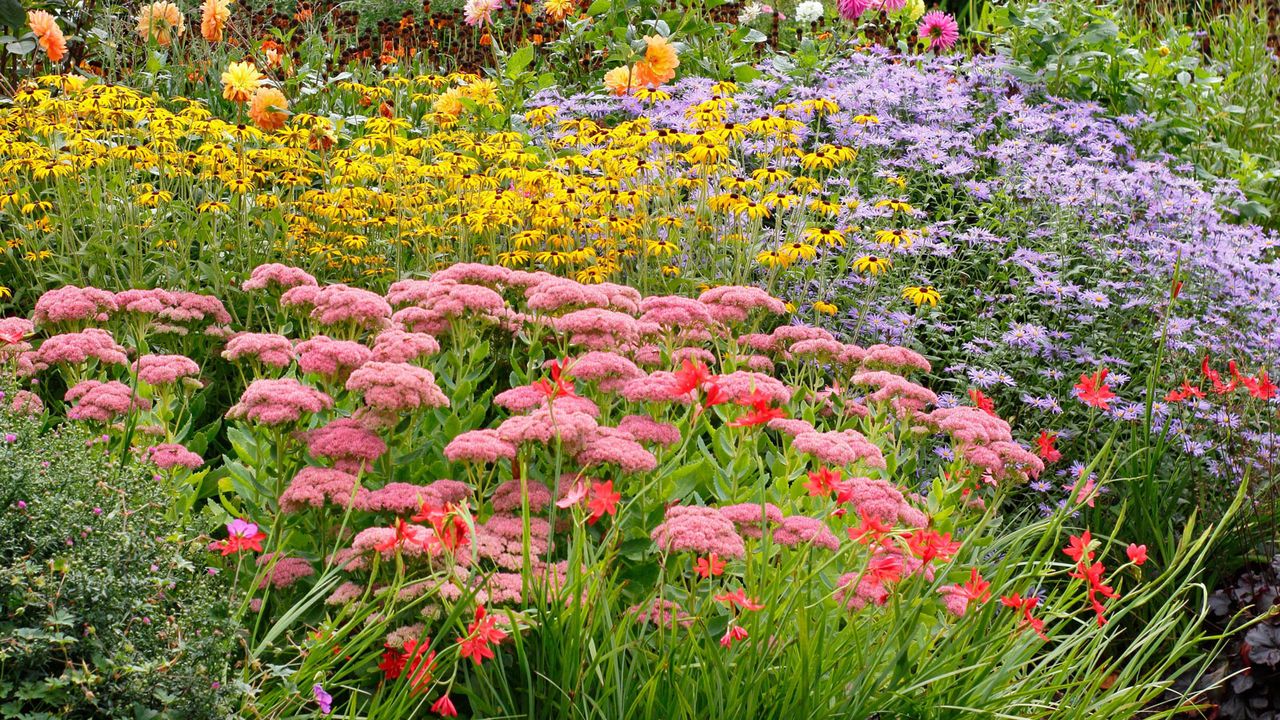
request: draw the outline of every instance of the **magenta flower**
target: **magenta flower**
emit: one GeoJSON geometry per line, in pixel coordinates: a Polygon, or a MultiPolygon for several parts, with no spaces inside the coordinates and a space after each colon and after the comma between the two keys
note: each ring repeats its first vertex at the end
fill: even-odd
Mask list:
{"type": "Polygon", "coordinates": [[[918,28],[919,40],[923,43],[927,43],[930,50],[948,50],[955,45],[959,37],[959,28],[955,18],[949,14],[938,11],[933,11],[924,15],[918,28]]]}

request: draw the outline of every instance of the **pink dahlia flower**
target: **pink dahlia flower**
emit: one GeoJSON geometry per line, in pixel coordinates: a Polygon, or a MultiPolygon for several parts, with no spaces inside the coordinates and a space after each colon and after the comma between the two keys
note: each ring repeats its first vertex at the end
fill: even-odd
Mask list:
{"type": "Polygon", "coordinates": [[[949,50],[955,45],[959,37],[959,27],[954,17],[947,13],[937,11],[933,11],[924,15],[918,28],[919,40],[923,43],[927,43],[930,50],[949,50]]]}

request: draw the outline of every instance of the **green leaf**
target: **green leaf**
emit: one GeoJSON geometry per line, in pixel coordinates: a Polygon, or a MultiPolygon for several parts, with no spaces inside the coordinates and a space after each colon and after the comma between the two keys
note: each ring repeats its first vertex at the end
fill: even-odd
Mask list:
{"type": "Polygon", "coordinates": [[[29,54],[37,48],[37,42],[33,35],[28,35],[22,39],[9,43],[5,45],[6,50],[11,54],[20,56],[29,54]]]}
{"type": "Polygon", "coordinates": [[[528,67],[533,61],[535,56],[535,52],[532,45],[525,45],[510,55],[507,62],[506,69],[506,76],[510,79],[514,79],[528,67]]]}
{"type": "Polygon", "coordinates": [[[596,0],[587,8],[587,14],[590,16],[596,16],[601,14],[608,10],[612,5],[611,0],[596,0]]]}
{"type": "Polygon", "coordinates": [[[748,83],[758,78],[762,75],[761,71],[750,65],[740,65],[734,68],[734,74],[736,82],[743,84],[748,83]]]}
{"type": "Polygon", "coordinates": [[[16,31],[24,26],[26,22],[26,13],[21,0],[0,0],[0,26],[11,28],[16,31]]]}

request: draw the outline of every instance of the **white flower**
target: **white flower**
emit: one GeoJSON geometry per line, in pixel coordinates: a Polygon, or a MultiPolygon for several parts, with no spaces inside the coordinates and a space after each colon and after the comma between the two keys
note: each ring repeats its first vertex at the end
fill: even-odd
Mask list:
{"type": "Polygon", "coordinates": [[[757,18],[763,11],[762,6],[760,2],[752,2],[742,8],[738,17],[738,23],[743,25],[748,24],[757,18]]]}
{"type": "Polygon", "coordinates": [[[810,24],[822,18],[824,11],[823,4],[818,0],[806,0],[796,5],[795,16],[796,20],[803,24],[810,24]]]}

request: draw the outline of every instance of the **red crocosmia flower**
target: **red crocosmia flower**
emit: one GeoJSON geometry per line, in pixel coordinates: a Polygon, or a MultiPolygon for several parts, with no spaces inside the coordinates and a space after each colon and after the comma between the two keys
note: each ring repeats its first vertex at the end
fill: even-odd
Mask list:
{"type": "Polygon", "coordinates": [[[827,496],[838,491],[842,476],[840,469],[834,470],[820,466],[816,471],[808,472],[808,481],[805,486],[810,496],[827,496]]]}
{"type": "Polygon", "coordinates": [[[408,678],[414,692],[424,692],[430,684],[435,667],[436,652],[430,650],[430,639],[424,639],[420,644],[416,639],[406,640],[404,646],[404,659],[401,667],[406,663],[409,671],[408,678]]]}
{"type": "Polygon", "coordinates": [[[1032,596],[1022,597],[1020,593],[1014,593],[1007,596],[1003,596],[999,599],[1003,605],[1021,611],[1026,625],[1032,628],[1041,639],[1047,642],[1048,638],[1044,631],[1045,624],[1042,619],[1034,617],[1033,612],[1034,608],[1038,606],[1039,598],[1032,596]]]}
{"type": "Polygon", "coordinates": [[[477,666],[485,659],[496,657],[489,645],[498,643],[506,638],[507,634],[496,626],[497,619],[493,616],[488,615],[483,606],[478,606],[476,612],[474,621],[468,625],[468,635],[464,638],[459,638],[460,649],[459,653],[462,658],[471,658],[477,666]]]}
{"type": "Polygon", "coordinates": [[[675,371],[676,383],[676,393],[682,395],[699,390],[703,385],[712,378],[706,365],[698,361],[692,361],[686,358],[679,369],[675,371]]]}
{"type": "Polygon", "coordinates": [[[725,563],[720,559],[716,553],[711,553],[707,558],[698,558],[695,565],[696,572],[704,579],[722,575],[725,568],[725,563]]]}
{"type": "Polygon", "coordinates": [[[476,665],[480,665],[486,659],[490,659],[496,656],[494,652],[489,646],[487,642],[480,638],[473,636],[459,639],[459,657],[472,659],[476,665]]]}
{"type": "Polygon", "coordinates": [[[990,599],[990,582],[983,580],[976,568],[971,568],[970,579],[966,582],[959,585],[960,595],[971,601],[983,603],[990,599]]]}
{"type": "Polygon", "coordinates": [[[884,523],[877,518],[864,513],[860,514],[860,524],[846,529],[850,539],[861,544],[872,542],[878,545],[883,542],[886,535],[892,531],[892,525],[884,523]]]}
{"type": "Polygon", "coordinates": [[[1242,381],[1249,392],[1250,396],[1257,399],[1268,400],[1275,398],[1277,395],[1278,388],[1269,378],[1266,370],[1262,370],[1256,378],[1244,378],[1242,381]]]}
{"type": "Polygon", "coordinates": [[[1087,558],[1088,561],[1092,561],[1096,555],[1091,548],[1093,542],[1090,531],[1086,529],[1080,536],[1069,536],[1069,546],[1063,549],[1064,554],[1068,555],[1074,562],[1079,563],[1087,558]]]}
{"type": "Polygon", "coordinates": [[[568,508],[579,503],[587,494],[587,487],[582,478],[578,477],[561,499],[556,502],[556,506],[560,508],[568,508]]]}
{"type": "Polygon", "coordinates": [[[533,385],[550,399],[566,396],[575,396],[575,386],[568,373],[569,361],[567,357],[563,361],[555,359],[545,362],[544,366],[550,370],[551,378],[550,383],[545,377],[533,385]]]}
{"type": "Polygon", "coordinates": [[[408,657],[404,652],[390,644],[387,644],[381,660],[377,667],[384,672],[384,676],[390,680],[398,679],[403,672],[407,663],[408,657]]]}
{"type": "Polygon", "coordinates": [[[918,530],[907,538],[907,544],[910,551],[918,557],[926,565],[935,559],[948,560],[960,549],[961,543],[952,541],[950,533],[939,534],[932,530],[918,530]]]}
{"type": "Polygon", "coordinates": [[[1129,560],[1137,566],[1143,565],[1147,560],[1147,549],[1146,545],[1130,544],[1126,549],[1126,553],[1129,560]]]}
{"type": "Polygon", "coordinates": [[[260,531],[257,524],[237,518],[226,524],[228,539],[213,544],[213,548],[220,550],[222,557],[246,550],[257,552],[263,552],[262,542],[267,536],[265,532],[260,531]]]}
{"type": "MultiPolygon", "coordinates": [[[[1092,562],[1096,554],[1089,548],[1092,543],[1091,533],[1087,529],[1080,536],[1071,538],[1069,546],[1062,551],[1076,562],[1076,569],[1068,573],[1069,577],[1086,580],[1089,584],[1088,599],[1096,615],[1099,627],[1107,622],[1104,613],[1105,608],[1097,597],[1110,598],[1118,597],[1114,590],[1102,581],[1106,570],[1101,562],[1092,562]]],[[[1131,545],[1130,552],[1136,547],[1131,545]]]]}
{"type": "Polygon", "coordinates": [[[386,552],[403,545],[407,543],[416,544],[421,544],[416,529],[412,528],[402,519],[397,519],[397,523],[395,527],[395,534],[383,542],[375,545],[374,549],[379,552],[386,552]]]}
{"type": "Polygon", "coordinates": [[[706,387],[701,407],[704,410],[717,405],[723,404],[729,401],[729,397],[718,385],[713,382],[706,387]]]}
{"type": "Polygon", "coordinates": [[[969,397],[976,407],[986,413],[994,417],[996,416],[994,401],[978,389],[970,389],[968,392],[969,397]]]}
{"type": "Polygon", "coordinates": [[[1059,435],[1050,433],[1043,429],[1036,441],[1038,448],[1037,452],[1041,459],[1048,463],[1054,463],[1062,459],[1062,454],[1054,447],[1059,435]]]}
{"type": "Polygon", "coordinates": [[[431,707],[431,712],[435,713],[444,717],[458,717],[458,713],[454,704],[448,695],[442,695],[431,707]]]}
{"type": "Polygon", "coordinates": [[[1062,485],[1063,489],[1068,491],[1069,499],[1078,504],[1082,503],[1086,504],[1089,508],[1095,507],[1095,503],[1097,496],[1097,489],[1094,477],[1092,475],[1087,478],[1078,478],[1076,482],[1070,485],[1062,485]]]}
{"type": "MultiPolygon", "coordinates": [[[[749,407],[749,411],[742,416],[727,424],[731,427],[746,427],[762,425],[774,419],[786,417],[786,411],[781,408],[770,408],[771,398],[766,394],[762,393],[759,389],[755,389],[747,396],[739,401],[739,404],[749,407]]],[[[711,386],[718,390],[718,386],[711,386]]]]}
{"type": "Polygon", "coordinates": [[[728,592],[715,596],[715,599],[731,608],[740,608],[744,610],[757,611],[763,609],[764,605],[758,603],[746,595],[744,589],[740,588],[733,592],[728,592]]]}
{"type": "Polygon", "coordinates": [[[903,569],[901,558],[896,555],[885,553],[877,553],[871,557],[868,563],[867,574],[877,582],[882,585],[898,581],[901,577],[903,569]]]}
{"type": "Polygon", "coordinates": [[[1184,380],[1180,388],[1169,392],[1166,396],[1166,401],[1171,402],[1181,402],[1193,398],[1205,398],[1205,393],[1197,386],[1192,386],[1188,381],[1184,380]]]}
{"type": "Polygon", "coordinates": [[[1236,389],[1239,385],[1239,374],[1236,368],[1234,361],[1229,361],[1229,371],[1233,377],[1232,381],[1229,384],[1224,382],[1219,372],[1211,367],[1209,363],[1209,358],[1207,355],[1202,359],[1201,372],[1210,382],[1214,393],[1222,395],[1228,394],[1236,389]]]}
{"type": "Polygon", "coordinates": [[[1172,299],[1177,299],[1183,286],[1183,281],[1177,279],[1173,284],[1172,291],[1171,295],[1172,299]]]}
{"type": "Polygon", "coordinates": [[[449,504],[444,506],[433,505],[424,501],[420,506],[419,513],[410,518],[416,522],[428,521],[434,534],[422,539],[423,546],[429,551],[438,545],[450,553],[470,542],[470,527],[466,518],[466,505],[449,504]]]}
{"type": "Polygon", "coordinates": [[[736,624],[731,624],[720,641],[721,645],[726,648],[731,648],[734,642],[744,640],[749,637],[747,630],[741,626],[736,624]]]}
{"type": "Polygon", "coordinates": [[[1086,580],[1089,584],[1088,597],[1091,606],[1094,611],[1099,626],[1106,625],[1105,609],[1098,597],[1111,599],[1119,597],[1115,590],[1103,582],[1105,568],[1101,562],[1092,563],[1080,562],[1076,570],[1068,573],[1069,577],[1086,580]]]}
{"type": "Polygon", "coordinates": [[[588,519],[588,524],[594,524],[606,514],[616,516],[618,502],[621,498],[621,494],[613,490],[613,480],[602,482],[598,481],[592,482],[588,507],[591,513],[588,519]]]}
{"type": "Polygon", "coordinates": [[[1079,382],[1074,387],[1078,394],[1078,398],[1087,405],[1104,410],[1109,410],[1109,401],[1117,397],[1104,381],[1110,369],[1103,367],[1093,375],[1081,374],[1079,382]]]}

